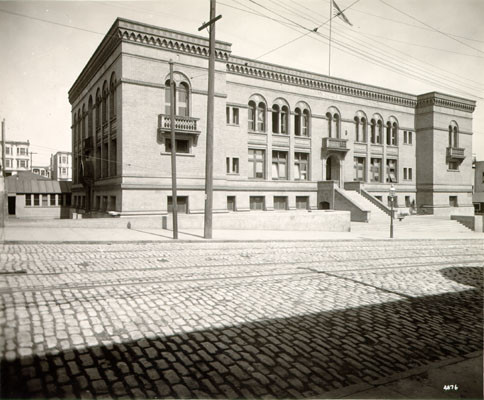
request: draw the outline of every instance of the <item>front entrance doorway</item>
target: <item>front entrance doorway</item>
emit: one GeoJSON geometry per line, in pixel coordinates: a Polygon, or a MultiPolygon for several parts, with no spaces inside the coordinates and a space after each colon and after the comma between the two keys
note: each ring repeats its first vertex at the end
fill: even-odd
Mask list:
{"type": "Polygon", "coordinates": [[[337,156],[331,155],[333,156],[328,157],[326,161],[326,180],[329,181],[335,181],[339,182],[340,178],[340,162],[337,156]]]}

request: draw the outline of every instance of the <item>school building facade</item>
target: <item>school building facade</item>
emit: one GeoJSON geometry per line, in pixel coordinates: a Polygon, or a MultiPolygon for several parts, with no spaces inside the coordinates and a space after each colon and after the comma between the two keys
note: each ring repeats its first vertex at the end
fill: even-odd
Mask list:
{"type": "MultiPolygon", "coordinates": [[[[244,58],[232,54],[230,42],[216,41],[214,144],[214,212],[333,208],[325,200],[321,182],[334,182],[339,191],[364,189],[366,194],[386,205],[390,186],[394,184],[396,191],[395,206],[431,215],[472,214],[472,114],[475,108],[475,101],[437,92],[415,95],[244,58]]],[[[171,205],[171,165],[169,60],[174,62],[178,205],[180,212],[203,213],[204,205],[208,59],[208,38],[118,18],[68,92],[72,110],[73,206],[90,211],[116,211],[122,215],[167,213],[171,205]]]]}

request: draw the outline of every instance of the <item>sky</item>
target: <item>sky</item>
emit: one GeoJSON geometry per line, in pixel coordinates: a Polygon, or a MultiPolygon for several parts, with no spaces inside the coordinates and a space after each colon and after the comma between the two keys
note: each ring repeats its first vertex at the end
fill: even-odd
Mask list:
{"type": "MultiPolygon", "coordinates": [[[[210,0],[160,0],[155,2],[139,1],[0,1],[0,119],[5,119],[7,140],[30,140],[34,165],[48,165],[50,154],[63,150],[71,151],[71,111],[68,99],[68,91],[117,17],[122,17],[150,24],[208,37],[208,31],[198,32],[198,27],[209,19],[210,0]]],[[[484,0],[335,0],[353,26],[336,17],[332,22],[331,76],[401,91],[417,95],[433,91],[448,93],[477,101],[473,125],[473,150],[478,160],[484,160],[484,18],[484,0]]],[[[216,39],[232,43],[232,54],[328,75],[328,47],[330,0],[217,0],[217,13],[223,16],[217,23],[216,39]]]]}

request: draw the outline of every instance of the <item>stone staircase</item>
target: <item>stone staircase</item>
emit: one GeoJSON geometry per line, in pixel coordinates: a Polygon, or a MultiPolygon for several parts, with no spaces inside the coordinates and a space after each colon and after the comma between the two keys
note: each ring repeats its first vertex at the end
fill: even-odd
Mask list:
{"type": "MultiPolygon", "coordinates": [[[[447,236],[451,234],[468,233],[473,232],[459,222],[441,217],[437,217],[430,215],[411,215],[405,217],[401,221],[396,218],[394,220],[394,231],[395,237],[402,237],[411,238],[413,234],[418,234],[419,238],[428,233],[429,237],[447,236]]],[[[349,198],[362,208],[370,211],[370,218],[368,223],[352,222],[351,227],[352,232],[366,232],[370,231],[377,232],[381,232],[385,235],[389,235],[390,225],[390,216],[383,211],[370,201],[355,191],[346,190],[345,193],[349,198]]]]}

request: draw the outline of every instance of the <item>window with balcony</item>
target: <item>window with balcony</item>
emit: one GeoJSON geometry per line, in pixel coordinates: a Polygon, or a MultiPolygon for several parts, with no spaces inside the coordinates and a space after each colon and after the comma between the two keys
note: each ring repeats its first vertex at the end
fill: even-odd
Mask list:
{"type": "Polygon", "coordinates": [[[383,161],[379,158],[371,158],[370,173],[370,181],[373,182],[381,182],[381,161],[383,161]]]}
{"type": "Polygon", "coordinates": [[[331,107],[329,111],[326,114],[327,121],[328,125],[328,137],[333,138],[340,138],[340,116],[337,110],[333,107],[331,107]]]}
{"type": "Polygon", "coordinates": [[[458,128],[457,124],[453,121],[452,121],[448,128],[448,139],[449,145],[448,147],[454,148],[458,148],[459,146],[459,141],[458,128]]]}
{"type": "Polygon", "coordinates": [[[272,151],[272,180],[286,180],[288,175],[287,173],[288,171],[288,153],[281,151],[272,151]]]}
{"type": "Polygon", "coordinates": [[[296,152],[294,156],[294,179],[297,180],[308,180],[309,178],[309,155],[308,153],[304,153],[296,152]]]}
{"type": "Polygon", "coordinates": [[[354,157],[354,180],[357,181],[365,181],[365,167],[366,159],[363,157],[354,157]]]}
{"type": "Polygon", "coordinates": [[[389,183],[396,183],[397,181],[397,160],[391,159],[387,159],[386,162],[386,182],[389,183]]]}
{"type": "Polygon", "coordinates": [[[265,174],[264,170],[265,168],[265,150],[253,149],[249,149],[248,154],[248,178],[253,179],[265,179],[265,174]]]}
{"type": "Polygon", "coordinates": [[[165,115],[171,115],[171,102],[172,100],[171,95],[172,85],[173,87],[175,96],[175,103],[174,108],[176,116],[183,116],[187,117],[190,115],[189,106],[189,87],[187,82],[175,83],[170,86],[170,80],[165,81],[165,115]]]}

